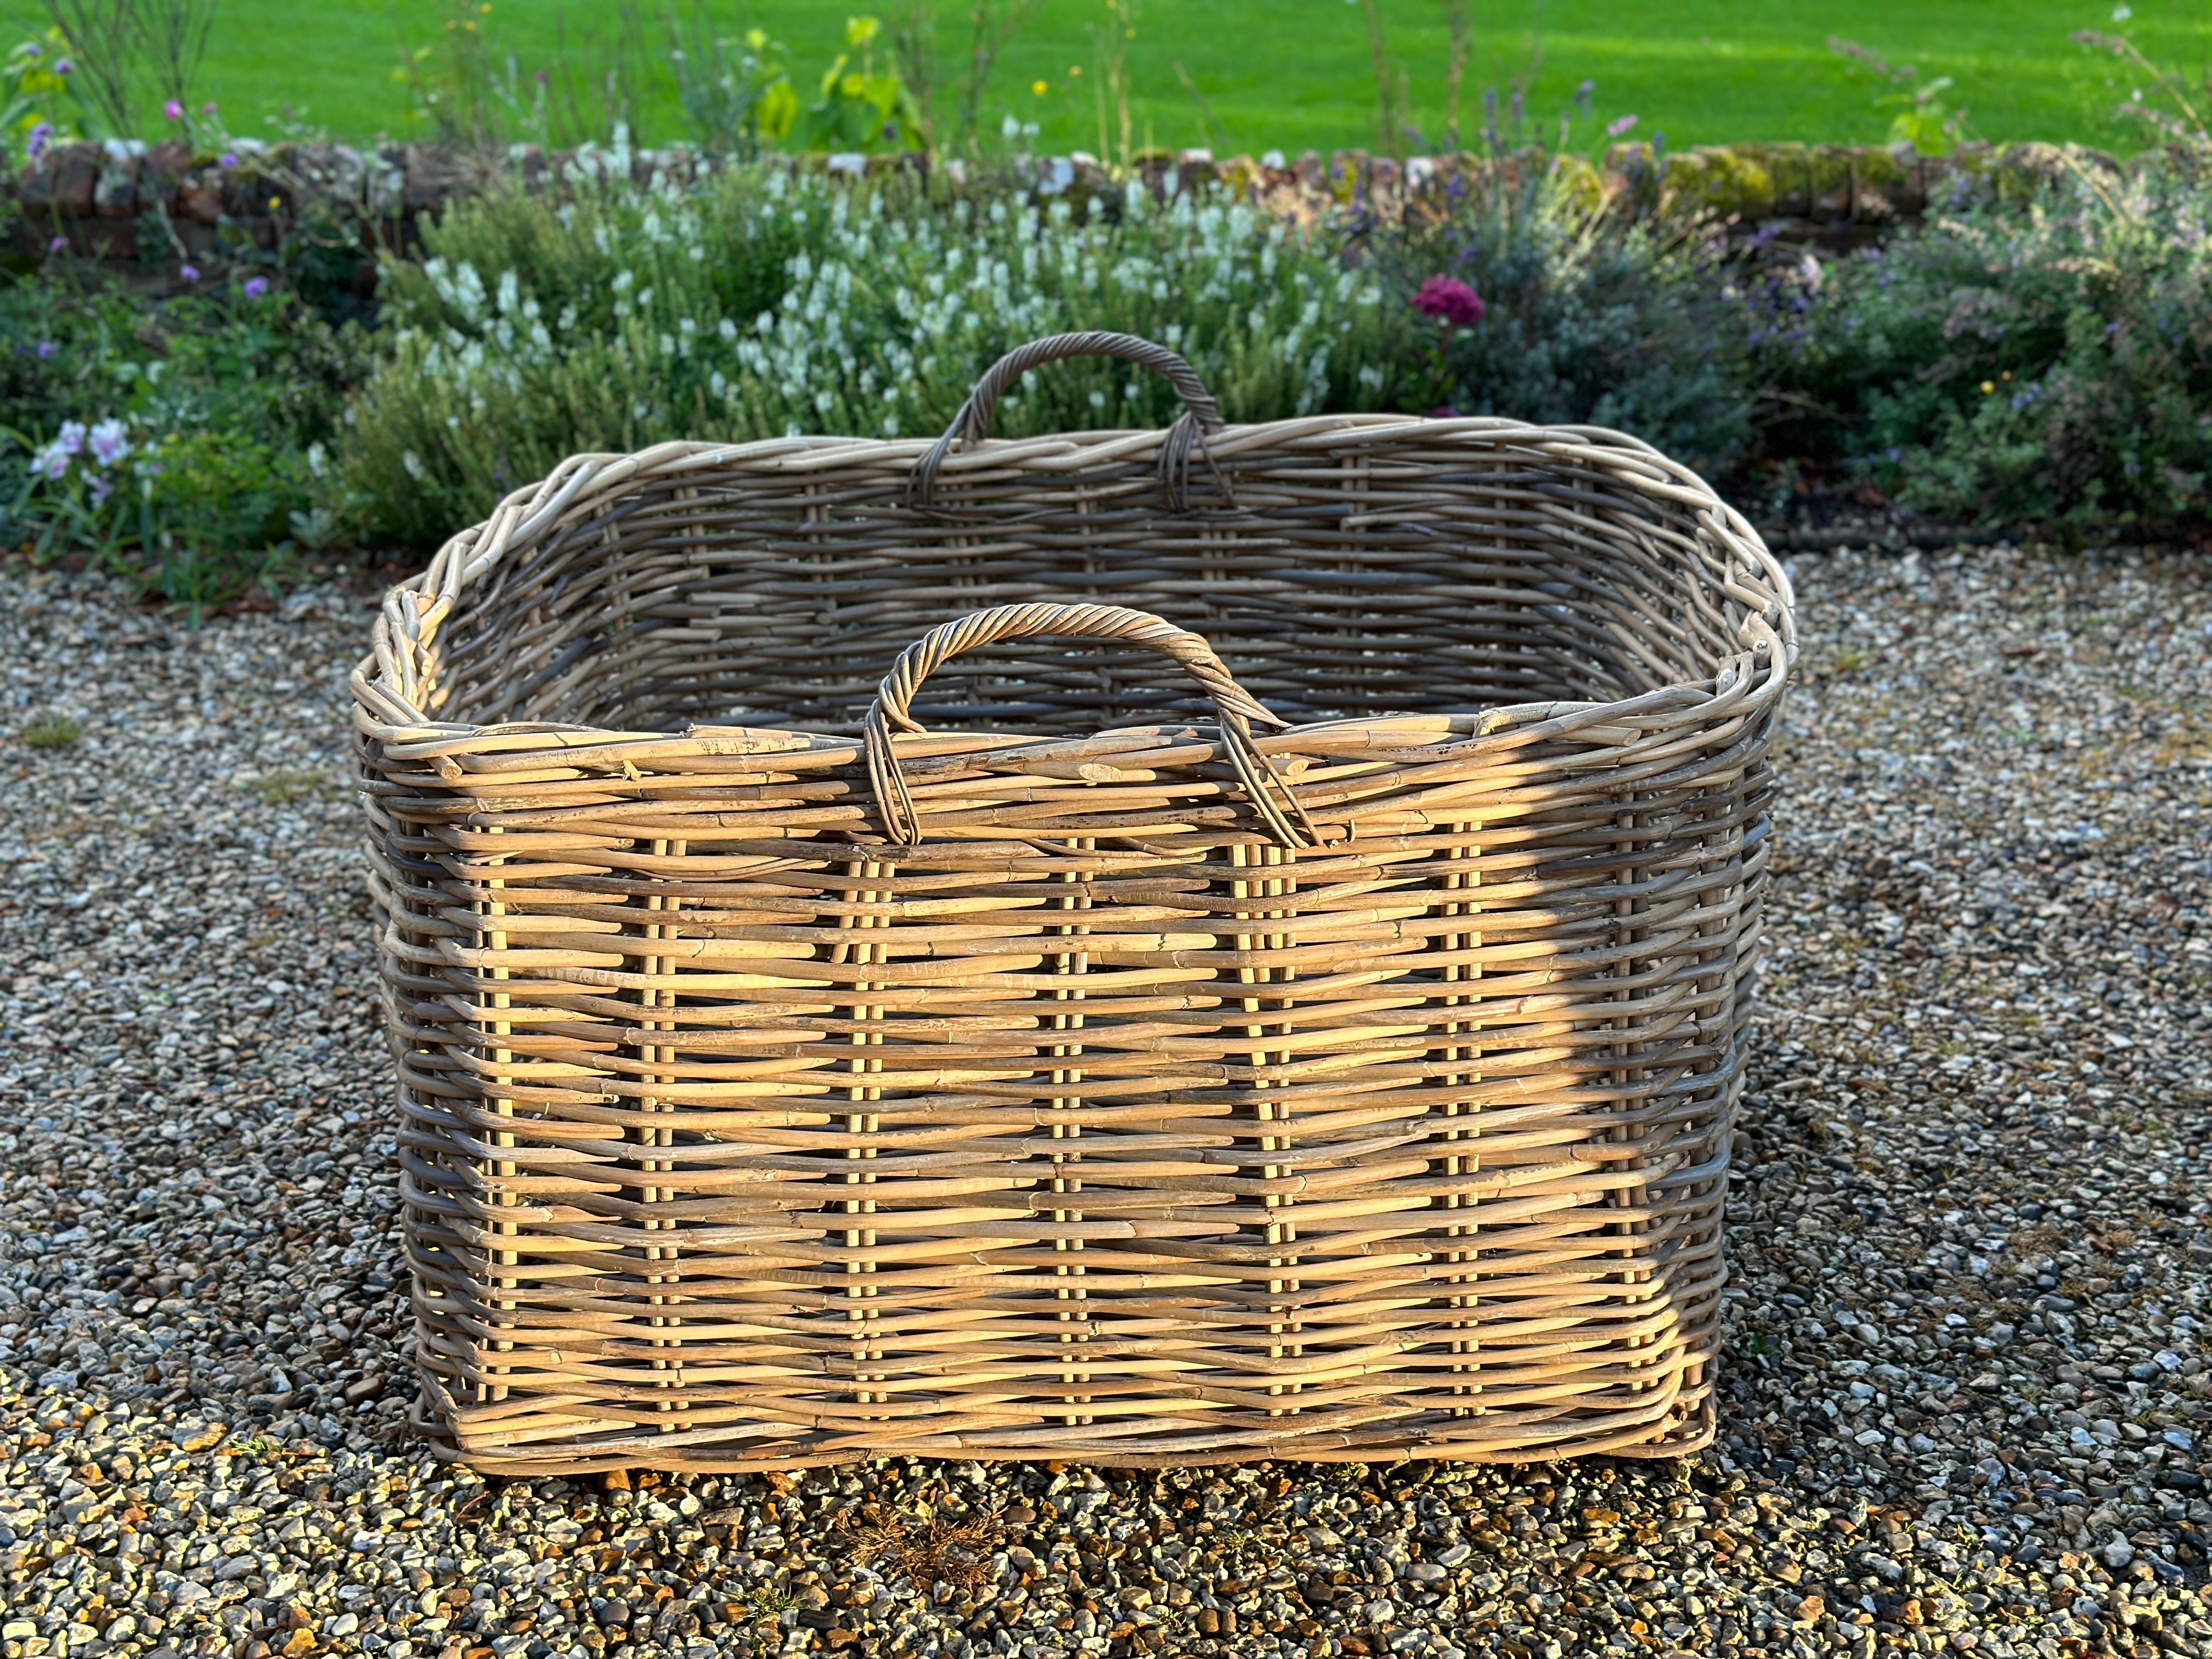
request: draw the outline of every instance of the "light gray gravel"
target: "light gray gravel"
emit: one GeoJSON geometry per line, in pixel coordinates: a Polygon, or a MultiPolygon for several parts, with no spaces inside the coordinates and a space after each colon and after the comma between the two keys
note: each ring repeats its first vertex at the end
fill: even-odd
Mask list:
{"type": "Polygon", "coordinates": [[[0,568],[0,1656],[351,1652],[470,1659],[587,1653],[1500,1655],[2209,1652],[2207,1323],[2212,1323],[2212,564],[2116,553],[2067,559],[2001,552],[1799,560],[1807,672],[1790,711],[1771,974],[1739,1157],[1722,1444],[1692,1463],[1506,1469],[1277,1466],[1141,1475],[927,1463],[767,1480],[490,1484],[434,1465],[402,1428],[406,1380],[382,1048],[343,766],[343,679],[366,631],[365,597],[325,590],[194,631],[82,578],[0,568]]]}

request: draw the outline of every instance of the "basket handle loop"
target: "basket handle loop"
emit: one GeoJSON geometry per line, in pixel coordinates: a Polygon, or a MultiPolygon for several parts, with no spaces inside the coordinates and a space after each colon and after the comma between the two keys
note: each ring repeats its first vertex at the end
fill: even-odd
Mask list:
{"type": "Polygon", "coordinates": [[[1279,727],[1288,724],[1240,688],[1205,638],[1148,612],[1112,605],[1042,602],[994,608],[969,614],[934,629],[905,650],[882,680],[865,725],[866,759],[876,799],[890,841],[900,846],[918,845],[921,837],[918,817],[892,743],[892,731],[921,732],[908,711],[922,681],[950,659],[966,651],[1007,639],[1036,636],[1087,637],[1123,641],[1155,650],[1174,660],[1207,693],[1214,706],[1228,751],[1244,791],[1278,839],[1291,849],[1319,844],[1320,836],[1296,796],[1254,741],[1251,722],[1279,727]],[[1275,800],[1278,794],[1289,805],[1289,817],[1275,800]]]}
{"type": "Polygon", "coordinates": [[[1167,377],[1185,405],[1185,411],[1169,430],[1160,453],[1160,475],[1172,509],[1180,512],[1188,505],[1188,456],[1194,445],[1203,449],[1204,435],[1219,430],[1224,424],[1217,403],[1185,359],[1164,347],[1128,334],[1096,331],[1063,334],[1033,341],[1006,354],[986,371],[943,436],[917,461],[908,479],[908,504],[916,511],[929,508],[939,470],[956,445],[980,443],[986,436],[999,398],[1027,372],[1045,363],[1077,356],[1105,356],[1122,359],[1167,377]]]}

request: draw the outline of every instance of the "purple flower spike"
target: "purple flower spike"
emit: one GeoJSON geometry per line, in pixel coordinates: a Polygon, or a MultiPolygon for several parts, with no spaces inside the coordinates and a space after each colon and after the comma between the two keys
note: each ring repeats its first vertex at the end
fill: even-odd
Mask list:
{"type": "Polygon", "coordinates": [[[185,108],[179,100],[172,98],[164,106],[165,117],[173,121],[182,121],[185,118],[185,108]]]}
{"type": "Polygon", "coordinates": [[[266,295],[270,289],[270,282],[264,277],[257,276],[247,279],[243,286],[244,295],[250,299],[258,299],[266,295]]]}
{"type": "Polygon", "coordinates": [[[1606,131],[1608,137],[1619,139],[1635,128],[1639,118],[1632,113],[1619,118],[1607,125],[1606,131]]]}
{"type": "Polygon", "coordinates": [[[1481,321],[1486,314],[1486,304],[1474,288],[1458,278],[1439,276],[1425,280],[1411,301],[1416,310],[1449,326],[1470,327],[1481,321]]]}
{"type": "Polygon", "coordinates": [[[200,279],[201,272],[196,266],[187,264],[180,266],[179,272],[179,278],[186,283],[197,283],[200,279]]]}
{"type": "Polygon", "coordinates": [[[41,121],[33,125],[27,137],[27,151],[29,157],[34,161],[42,156],[50,143],[54,130],[51,123],[41,121]]]}

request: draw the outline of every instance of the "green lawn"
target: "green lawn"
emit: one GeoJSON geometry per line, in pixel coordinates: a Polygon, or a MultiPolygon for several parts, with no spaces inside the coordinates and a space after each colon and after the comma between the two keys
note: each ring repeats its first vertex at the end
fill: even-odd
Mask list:
{"type": "MultiPolygon", "coordinates": [[[[2111,4],[2059,0],[1554,0],[1503,6],[1474,0],[1480,29],[1468,75],[1470,131],[1480,128],[1480,88],[1527,82],[1528,108],[1550,129],[1582,79],[1595,82],[1595,115],[1575,140],[1586,146],[1598,121],[1635,113],[1638,137],[1662,131],[1670,145],[1758,139],[1878,141],[1887,130],[1876,78],[1826,48],[1830,34],[1845,35],[1928,76],[1948,74],[1975,134],[1994,140],[2071,139],[2123,149],[2140,148],[2145,130],[2109,114],[2142,79],[2122,64],[2072,44],[2075,29],[2113,27],[2111,4]]],[[[1374,135],[1374,78],[1357,0],[1144,0],[1129,57],[1138,141],[1179,145],[1201,142],[1201,116],[1176,71],[1179,63],[1212,107],[1216,143],[1233,151],[1368,144],[1374,135]]],[[[286,104],[341,137],[405,134],[407,97],[391,76],[402,45],[428,42],[451,12],[444,0],[223,0],[205,82],[237,132],[267,132],[266,118],[286,104]]],[[[1010,108],[1041,124],[1048,149],[1098,148],[1091,28],[1109,17],[1102,0],[1044,0],[994,83],[994,120],[1010,108]]],[[[1382,0],[1392,52],[1407,70],[1416,125],[1441,136],[1445,35],[1439,6],[1419,0],[1382,0]]],[[[573,56],[579,35],[611,27],[613,0],[496,0],[486,27],[531,71],[549,59],[564,15],[573,56]]],[[[765,0],[749,7],[716,0],[715,16],[761,21],[792,48],[805,86],[836,47],[845,18],[870,0],[765,0]]],[[[2212,6],[2204,0],[2141,0],[2126,27],[2154,60],[2179,66],[2200,90],[2212,52],[2212,6]]],[[[662,100],[642,137],[680,137],[672,100],[662,100]]],[[[966,0],[944,0],[947,40],[957,37],[966,0]]],[[[38,14],[22,0],[0,0],[0,10],[25,21],[38,14]]],[[[644,0],[638,11],[655,17],[663,0],[644,0]]]]}

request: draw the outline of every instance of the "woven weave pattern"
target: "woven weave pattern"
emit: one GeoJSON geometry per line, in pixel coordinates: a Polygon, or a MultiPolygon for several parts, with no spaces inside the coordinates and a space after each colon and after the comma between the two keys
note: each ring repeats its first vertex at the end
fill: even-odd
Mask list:
{"type": "Polygon", "coordinates": [[[401,1155],[426,1427],[486,1471],[781,1468],[900,1454],[1110,1461],[1677,1454],[1709,1437],[1727,1161],[1768,852],[1768,741],[1795,646],[1788,583],[1753,532],[1692,476],[1629,439],[1587,429],[1369,416],[1233,428],[1186,422],[1187,477],[1165,479],[1158,432],[953,446],[916,500],[917,443],[815,439],[580,459],[507,502],[388,599],[354,690],[402,1112],[401,1155]]]}

